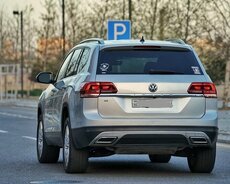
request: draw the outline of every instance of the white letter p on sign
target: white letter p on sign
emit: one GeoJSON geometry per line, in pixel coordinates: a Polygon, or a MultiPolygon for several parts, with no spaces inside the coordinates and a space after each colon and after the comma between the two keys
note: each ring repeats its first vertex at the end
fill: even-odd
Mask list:
{"type": "Polygon", "coordinates": [[[123,35],[126,31],[126,26],[124,24],[120,23],[115,23],[114,26],[114,40],[117,40],[117,38],[119,35],[123,35]],[[121,31],[118,31],[118,28],[121,27],[121,31]]]}

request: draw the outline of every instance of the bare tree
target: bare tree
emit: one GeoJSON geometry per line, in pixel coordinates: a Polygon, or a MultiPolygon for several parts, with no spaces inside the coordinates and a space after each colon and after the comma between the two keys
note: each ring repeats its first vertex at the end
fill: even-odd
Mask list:
{"type": "Polygon", "coordinates": [[[223,54],[226,61],[227,61],[225,71],[225,76],[224,95],[224,107],[226,107],[229,101],[230,91],[229,93],[230,81],[230,35],[230,22],[229,24],[230,16],[230,10],[229,12],[230,6],[230,1],[226,0],[217,0],[219,1],[212,0],[212,12],[214,12],[216,16],[209,19],[207,18],[210,24],[214,30],[215,40],[217,42],[221,42],[222,48],[222,54],[223,54]]]}
{"type": "Polygon", "coordinates": [[[42,26],[38,31],[39,38],[40,44],[40,49],[38,52],[40,53],[43,63],[43,70],[47,70],[47,64],[48,60],[50,62],[56,58],[57,53],[56,49],[61,50],[60,37],[60,30],[58,33],[58,31],[60,27],[59,19],[57,11],[57,3],[53,0],[45,0],[43,5],[46,12],[41,15],[42,22],[42,26]],[[57,40],[57,44],[53,43],[57,40]]]}
{"type": "Polygon", "coordinates": [[[150,39],[153,39],[154,38],[155,28],[157,17],[157,15],[158,3],[161,1],[157,0],[151,0],[151,4],[150,6],[152,11],[151,12],[150,27],[151,31],[150,29],[150,39]]]}
{"type": "MultiPolygon", "coordinates": [[[[132,0],[132,38],[137,39],[144,35],[146,39],[154,39],[179,38],[183,39],[187,42],[194,45],[203,60],[205,65],[210,73],[216,71],[211,66],[216,64],[215,60],[221,62],[221,68],[224,62],[229,59],[230,27],[229,23],[230,17],[230,4],[229,0],[175,0],[146,0],[136,1],[132,0]]],[[[124,0],[118,0],[114,1],[108,0],[92,0],[88,1],[72,0],[66,0],[66,48],[71,47],[81,40],[91,37],[99,37],[106,38],[108,20],[118,20],[128,18],[128,2],[124,0]]],[[[41,15],[42,23],[36,26],[37,33],[33,29],[35,20],[32,20],[33,8],[28,6],[25,10],[25,31],[29,34],[25,39],[25,49],[27,51],[27,58],[31,58],[31,51],[35,44],[35,38],[44,44],[38,48],[39,52],[38,60],[43,63],[43,69],[49,69],[49,65],[57,61],[60,56],[58,54],[59,48],[61,53],[62,46],[59,42],[61,39],[61,27],[60,12],[60,4],[55,0],[42,0],[45,12],[41,15]]],[[[3,7],[0,13],[0,62],[6,62],[6,50],[12,51],[3,44],[8,40],[12,40],[15,42],[16,38],[17,22],[12,20],[12,16],[6,16],[3,7]],[[13,32],[8,29],[15,30],[13,32]]],[[[220,72],[216,72],[217,80],[214,76],[214,80],[221,81],[220,72]]],[[[229,77],[226,76],[226,82],[229,77]]],[[[225,90],[227,92],[227,84],[225,90]]]]}
{"type": "Polygon", "coordinates": [[[33,56],[34,46],[32,46],[36,43],[34,41],[35,33],[35,25],[32,23],[34,22],[33,18],[32,14],[33,16],[34,7],[33,9],[32,5],[27,5],[23,11],[24,13],[24,31],[26,34],[25,39],[24,37],[25,43],[25,51],[26,49],[25,58],[26,60],[31,61],[31,60],[33,56]]]}
{"type": "Polygon", "coordinates": [[[3,55],[3,47],[4,33],[4,25],[3,27],[4,21],[3,23],[4,19],[3,18],[4,16],[3,7],[0,12],[0,63],[4,62],[2,61],[3,55]]]}
{"type": "Polygon", "coordinates": [[[79,40],[78,41],[79,27],[80,29],[79,25],[81,20],[81,12],[80,8],[81,4],[79,0],[68,0],[66,3],[66,19],[69,21],[66,21],[66,30],[67,36],[66,40],[70,40],[67,42],[69,43],[69,47],[71,47],[76,44],[79,40]]]}
{"type": "Polygon", "coordinates": [[[14,22],[10,16],[5,13],[3,7],[0,11],[0,63],[14,63],[15,58],[14,49],[15,51],[14,43],[16,28],[14,24],[14,22]]]}

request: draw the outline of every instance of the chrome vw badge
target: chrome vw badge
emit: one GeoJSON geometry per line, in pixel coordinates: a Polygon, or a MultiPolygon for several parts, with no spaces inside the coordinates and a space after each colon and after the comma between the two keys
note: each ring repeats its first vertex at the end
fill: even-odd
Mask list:
{"type": "Polygon", "coordinates": [[[158,88],[156,84],[152,83],[154,84],[150,84],[149,87],[149,91],[152,92],[156,92],[158,88]]]}

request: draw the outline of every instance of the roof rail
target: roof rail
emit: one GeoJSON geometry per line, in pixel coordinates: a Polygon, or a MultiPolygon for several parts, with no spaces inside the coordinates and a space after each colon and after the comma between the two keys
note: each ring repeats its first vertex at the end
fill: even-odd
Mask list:
{"type": "Polygon", "coordinates": [[[80,42],[80,44],[90,42],[98,42],[100,44],[104,44],[104,40],[100,38],[89,38],[91,39],[87,39],[80,42]]]}
{"type": "Polygon", "coordinates": [[[185,44],[185,42],[181,39],[166,39],[165,41],[173,42],[174,43],[185,44]]]}

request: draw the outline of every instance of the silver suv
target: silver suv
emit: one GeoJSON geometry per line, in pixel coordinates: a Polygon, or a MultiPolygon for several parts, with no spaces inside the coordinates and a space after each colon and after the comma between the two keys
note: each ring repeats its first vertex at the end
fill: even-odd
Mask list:
{"type": "Polygon", "coordinates": [[[171,156],[187,157],[189,167],[192,172],[199,172],[210,173],[214,167],[216,151],[216,143],[218,131],[217,122],[217,95],[215,86],[209,77],[192,47],[181,40],[153,41],[138,40],[106,41],[94,38],[85,40],[70,50],[56,76],[49,72],[43,72],[37,75],[37,82],[50,84],[40,97],[38,107],[37,142],[37,156],[40,163],[53,163],[58,161],[60,148],[63,148],[63,163],[66,173],[78,173],[87,171],[89,157],[107,156],[114,154],[148,154],[151,162],[165,163],[169,162],[171,156]]]}

